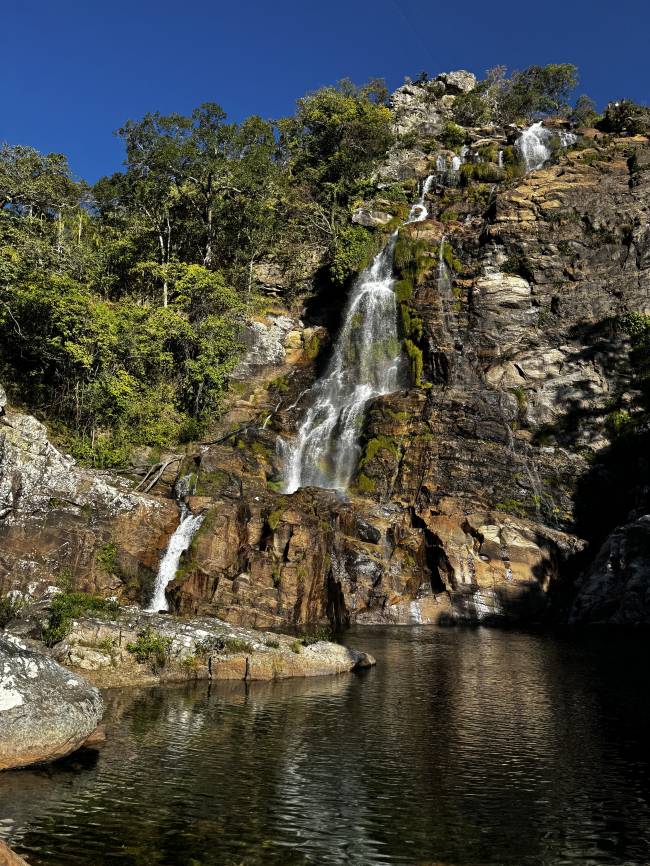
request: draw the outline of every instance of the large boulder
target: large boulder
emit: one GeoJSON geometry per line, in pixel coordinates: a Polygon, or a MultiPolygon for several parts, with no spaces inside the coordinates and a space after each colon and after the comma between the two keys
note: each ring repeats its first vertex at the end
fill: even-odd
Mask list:
{"type": "Polygon", "coordinates": [[[569,616],[570,623],[574,625],[599,624],[628,625],[650,625],[650,513],[631,515],[629,522],[616,528],[606,539],[593,562],[578,582],[575,597],[569,616]]]}
{"type": "Polygon", "coordinates": [[[457,71],[445,72],[440,74],[436,77],[436,81],[441,82],[445,85],[446,93],[451,94],[465,93],[473,90],[477,84],[477,79],[474,74],[465,70],[455,70],[457,71]]]}
{"type": "Polygon", "coordinates": [[[48,657],[29,650],[16,638],[0,638],[0,770],[53,760],[65,756],[79,747],[97,726],[103,711],[103,702],[98,690],[48,657]]]}
{"type": "Polygon", "coordinates": [[[25,860],[24,860],[12,851],[0,839],[0,866],[28,866],[25,860]]]}

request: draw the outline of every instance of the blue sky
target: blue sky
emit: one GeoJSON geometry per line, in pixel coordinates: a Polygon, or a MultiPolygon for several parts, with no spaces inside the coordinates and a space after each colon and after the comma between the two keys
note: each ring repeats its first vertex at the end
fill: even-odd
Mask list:
{"type": "Polygon", "coordinates": [[[268,118],[291,113],[296,98],[307,91],[347,76],[360,83],[373,76],[385,77],[391,88],[401,84],[405,75],[466,68],[480,75],[491,66],[504,63],[510,68],[553,62],[575,62],[582,73],[579,92],[587,92],[602,106],[606,101],[626,96],[650,104],[650,2],[646,0],[553,0],[532,4],[504,0],[321,0],[94,0],[1,0],[2,72],[0,79],[0,140],[66,153],[74,172],[92,181],[121,167],[123,156],[119,140],[111,133],[127,119],[140,117],[147,111],[188,113],[202,101],[218,101],[233,120],[255,113],[268,118]]]}

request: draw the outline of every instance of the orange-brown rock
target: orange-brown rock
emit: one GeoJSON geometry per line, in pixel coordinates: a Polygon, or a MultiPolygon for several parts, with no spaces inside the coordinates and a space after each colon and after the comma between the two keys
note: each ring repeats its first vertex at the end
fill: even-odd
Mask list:
{"type": "Polygon", "coordinates": [[[0,866],[29,866],[25,860],[16,854],[0,839],[0,866]]]}

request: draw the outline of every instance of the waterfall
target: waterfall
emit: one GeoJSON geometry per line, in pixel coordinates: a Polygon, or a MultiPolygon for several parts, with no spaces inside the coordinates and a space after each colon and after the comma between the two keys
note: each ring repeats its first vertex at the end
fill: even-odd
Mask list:
{"type": "Polygon", "coordinates": [[[182,554],[188,549],[195,534],[203,521],[203,515],[193,515],[183,503],[181,507],[181,515],[179,525],[171,537],[166,551],[160,563],[155,583],[153,596],[147,608],[148,612],[156,612],[160,610],[168,610],[169,606],[165,594],[166,587],[175,577],[182,554]]]}
{"type": "MultiPolygon", "coordinates": [[[[396,298],[394,293],[393,258],[398,232],[394,231],[386,245],[354,284],[344,315],[343,324],[326,372],[310,390],[310,404],[299,427],[295,441],[285,449],[284,493],[292,493],[305,485],[344,490],[348,485],[356,469],[360,452],[358,440],[366,403],[374,397],[396,391],[403,382],[404,365],[398,331],[396,298]]],[[[412,207],[407,223],[422,222],[428,214],[424,201],[434,179],[430,175],[424,183],[419,201],[412,207]]]]}
{"type": "Polygon", "coordinates": [[[446,236],[444,234],[440,239],[438,262],[438,274],[437,285],[442,318],[443,331],[446,337],[451,339],[451,311],[453,307],[453,299],[452,277],[444,255],[445,251],[446,236]]]}
{"type": "Polygon", "coordinates": [[[426,197],[436,176],[430,174],[424,181],[420,197],[418,201],[411,209],[406,223],[421,222],[428,216],[428,211],[424,203],[426,197]]]}
{"type": "MultiPolygon", "coordinates": [[[[550,143],[554,133],[550,130],[543,126],[543,121],[533,124],[522,132],[516,143],[524,161],[526,172],[541,168],[551,157],[552,153],[550,143]]],[[[558,135],[562,147],[566,147],[576,142],[577,138],[574,134],[559,130],[558,135]]]]}
{"type": "Polygon", "coordinates": [[[504,165],[504,154],[503,150],[499,150],[498,153],[498,167],[503,169],[504,165]]]}

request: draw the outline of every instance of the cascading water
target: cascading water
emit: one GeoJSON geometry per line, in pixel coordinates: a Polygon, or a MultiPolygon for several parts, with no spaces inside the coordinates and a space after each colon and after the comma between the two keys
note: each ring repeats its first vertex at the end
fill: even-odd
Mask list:
{"type": "Polygon", "coordinates": [[[411,209],[406,223],[421,222],[428,216],[428,211],[424,203],[426,197],[430,190],[436,175],[429,175],[424,181],[420,197],[418,201],[411,209]]]}
{"type": "Polygon", "coordinates": [[[179,525],[171,537],[166,551],[160,563],[155,583],[153,596],[147,608],[148,612],[156,612],[160,610],[168,610],[169,606],[165,594],[166,587],[175,576],[177,571],[181,556],[189,547],[196,532],[203,522],[203,515],[194,515],[182,504],[181,509],[181,516],[179,525]]]}
{"type": "MultiPolygon", "coordinates": [[[[554,132],[543,126],[543,122],[539,121],[523,131],[517,140],[516,145],[520,152],[524,161],[526,171],[532,171],[540,168],[552,157],[551,142],[554,132]]],[[[577,138],[573,133],[558,130],[557,135],[562,147],[566,147],[576,142],[577,138]]]]}
{"type": "Polygon", "coordinates": [[[440,305],[443,330],[446,336],[450,338],[451,330],[451,311],[453,308],[453,300],[452,279],[450,271],[445,258],[445,254],[446,236],[442,235],[439,247],[437,287],[440,305]]]}
{"type": "MultiPolygon", "coordinates": [[[[398,332],[396,299],[394,294],[393,258],[397,235],[396,230],[383,249],[357,280],[348,302],[343,324],[329,365],[324,375],[310,390],[311,400],[294,442],[286,449],[284,481],[284,492],[291,493],[304,486],[314,486],[333,489],[346,489],[357,465],[359,454],[358,438],[366,404],[371,398],[398,390],[402,381],[404,366],[398,332]]],[[[434,179],[430,175],[424,183],[419,201],[412,207],[407,222],[411,223],[423,221],[428,214],[424,201],[434,179]]]]}

